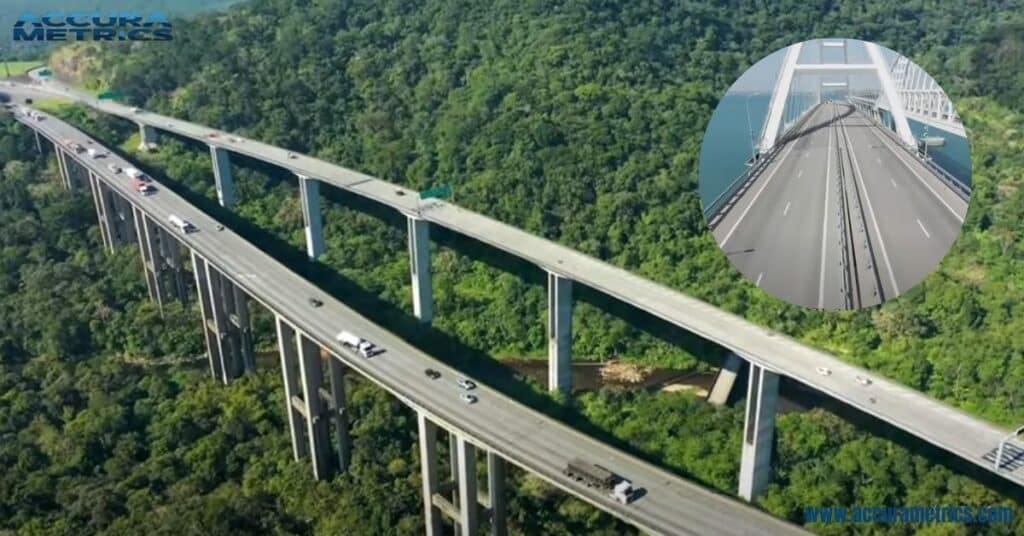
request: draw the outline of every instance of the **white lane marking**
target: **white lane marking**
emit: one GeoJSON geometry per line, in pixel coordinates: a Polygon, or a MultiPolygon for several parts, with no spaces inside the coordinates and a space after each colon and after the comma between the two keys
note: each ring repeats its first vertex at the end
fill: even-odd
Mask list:
{"type": "Polygon", "coordinates": [[[961,224],[965,219],[957,213],[931,186],[916,171],[913,167],[900,153],[901,149],[892,147],[874,128],[869,128],[875,136],[885,144],[890,150],[924,186],[941,202],[961,224]]]}
{"type": "Polygon", "coordinates": [[[876,157],[876,162],[879,164],[881,164],[880,157],[876,157]]]}
{"type": "Polygon", "coordinates": [[[930,235],[920,219],[916,220],[919,226],[926,236],[928,238],[930,238],[930,235]]]}
{"type": "MultiPolygon", "coordinates": [[[[856,172],[855,182],[860,188],[864,196],[880,246],[885,263],[890,275],[890,279],[896,296],[900,293],[890,261],[885,247],[883,238],[879,228],[877,218],[873,210],[870,198],[867,192],[866,186],[863,182],[863,178],[856,157],[856,151],[851,151],[852,161],[856,172]]],[[[849,138],[845,126],[841,124],[845,135],[849,138]]]]}
{"type": "Polygon", "coordinates": [[[824,309],[824,295],[827,241],[829,204],[830,177],[832,146],[832,133],[834,129],[830,126],[827,131],[828,133],[828,141],[826,167],[826,181],[822,228],[821,258],[819,274],[819,292],[818,309],[824,309]]]}
{"type": "Polygon", "coordinates": [[[774,177],[781,165],[792,151],[796,144],[792,142],[787,149],[785,154],[780,158],[778,163],[759,190],[756,193],[754,197],[746,207],[730,230],[719,245],[724,248],[726,244],[756,201],[774,177]]]}
{"type": "Polygon", "coordinates": [[[798,178],[802,177],[803,169],[801,169],[798,173],[798,178]]]}
{"type": "Polygon", "coordinates": [[[784,211],[783,215],[786,216],[790,207],[790,202],[787,202],[787,204],[784,210],[784,211]]]}
{"type": "Polygon", "coordinates": [[[759,287],[763,276],[763,272],[760,272],[756,280],[755,285],[759,287]]]}
{"type": "Polygon", "coordinates": [[[890,178],[890,182],[891,182],[894,189],[898,189],[898,188],[895,182],[892,178],[890,178]]]}

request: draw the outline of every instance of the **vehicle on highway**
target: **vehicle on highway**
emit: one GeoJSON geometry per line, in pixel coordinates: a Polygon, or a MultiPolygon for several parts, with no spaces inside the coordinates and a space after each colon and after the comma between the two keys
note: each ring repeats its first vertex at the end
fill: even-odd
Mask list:
{"type": "Polygon", "coordinates": [[[621,504],[629,504],[636,496],[636,491],[630,481],[619,476],[601,466],[584,461],[577,457],[570,459],[563,470],[563,474],[589,487],[608,492],[609,496],[621,504]]]}
{"type": "Polygon", "coordinates": [[[437,379],[441,376],[440,372],[434,369],[430,368],[424,370],[424,372],[427,377],[431,379],[437,379]]]}
{"type": "Polygon", "coordinates": [[[823,376],[828,376],[832,373],[831,369],[827,368],[828,367],[818,366],[820,367],[816,367],[816,369],[817,373],[823,376]]]}
{"type": "Polygon", "coordinates": [[[469,393],[461,393],[460,398],[464,403],[468,404],[472,404],[476,402],[478,398],[474,395],[469,393]]]}
{"type": "Polygon", "coordinates": [[[112,163],[111,163],[107,165],[107,169],[111,171],[113,173],[117,174],[121,173],[122,169],[121,167],[116,164],[112,163]]]}
{"type": "Polygon", "coordinates": [[[457,381],[457,385],[462,388],[466,390],[473,390],[476,386],[475,382],[466,378],[459,378],[457,381]]]}
{"type": "Polygon", "coordinates": [[[34,112],[31,116],[34,120],[39,121],[43,121],[46,117],[46,116],[38,112],[34,112]]]}
{"type": "Polygon", "coordinates": [[[25,104],[32,104],[33,102],[34,101],[30,98],[25,98],[24,101],[25,104]]]}
{"type": "Polygon", "coordinates": [[[337,334],[336,339],[344,345],[354,349],[361,355],[366,358],[372,357],[377,351],[376,346],[371,342],[347,331],[342,331],[337,334]]]}
{"type": "Polygon", "coordinates": [[[176,215],[171,215],[168,219],[169,222],[176,227],[183,233],[187,234],[198,230],[193,224],[186,220],[176,215]]]}
{"type": "Polygon", "coordinates": [[[872,382],[870,379],[863,376],[858,375],[855,379],[860,384],[866,386],[870,385],[872,382]]]}
{"type": "Polygon", "coordinates": [[[297,159],[297,155],[296,154],[292,152],[288,152],[286,156],[290,159],[297,159]]]}
{"type": "Polygon", "coordinates": [[[137,107],[133,107],[132,106],[131,111],[133,114],[138,114],[142,112],[143,111],[139,108],[137,107]]]}
{"type": "Polygon", "coordinates": [[[150,181],[149,177],[145,175],[145,173],[138,169],[133,167],[129,167],[124,169],[125,174],[133,179],[145,182],[149,182],[150,181]]]}
{"type": "Polygon", "coordinates": [[[216,228],[217,228],[218,231],[220,231],[224,230],[224,226],[221,224],[217,224],[216,228]]]}
{"type": "Polygon", "coordinates": [[[104,152],[95,148],[88,148],[87,153],[91,158],[95,159],[107,156],[107,153],[104,152]]]}
{"type": "Polygon", "coordinates": [[[150,182],[136,178],[137,179],[133,179],[133,186],[137,192],[144,196],[147,196],[156,193],[157,190],[150,182]]]}
{"type": "Polygon", "coordinates": [[[309,303],[312,307],[320,307],[324,304],[323,303],[322,301],[316,298],[312,297],[308,299],[309,303]]]}
{"type": "Polygon", "coordinates": [[[211,132],[207,134],[207,137],[213,139],[218,137],[218,134],[215,132],[211,132]]]}

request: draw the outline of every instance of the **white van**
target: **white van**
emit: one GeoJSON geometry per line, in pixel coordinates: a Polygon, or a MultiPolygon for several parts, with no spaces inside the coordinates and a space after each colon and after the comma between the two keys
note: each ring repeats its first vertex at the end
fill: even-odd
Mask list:
{"type": "Polygon", "coordinates": [[[193,224],[182,218],[176,215],[171,215],[168,219],[169,222],[176,227],[183,233],[187,234],[191,232],[198,230],[193,224]]]}

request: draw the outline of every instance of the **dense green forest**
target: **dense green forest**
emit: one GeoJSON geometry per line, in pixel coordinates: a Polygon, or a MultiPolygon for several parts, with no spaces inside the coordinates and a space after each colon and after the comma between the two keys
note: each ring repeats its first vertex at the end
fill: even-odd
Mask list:
{"type": "MultiPolygon", "coordinates": [[[[1021,270],[1021,69],[1020,20],[1006,20],[1016,3],[971,8],[920,2],[833,5],[784,2],[760,7],[658,2],[289,2],[264,0],[232,8],[228,16],[189,22],[175,46],[102,48],[90,83],[118,88],[137,104],[309,153],[416,188],[451,182],[460,204],[608,260],[829,350],[994,421],[1017,424],[1024,419],[1024,352],[1021,270]],[[920,61],[953,95],[971,133],[976,191],[963,236],[935,275],[891,304],[857,313],[823,314],[792,307],[757,290],[734,271],[707,233],[696,196],[696,160],[704,127],[719,97],[746,66],[791,41],[835,35],[875,40],[920,61]]],[[[7,125],[1,139],[4,290],[0,310],[3,356],[0,373],[0,465],[15,468],[0,478],[0,529],[35,534],[172,532],[198,527],[209,533],[420,533],[421,525],[413,422],[405,409],[371,386],[355,382],[354,471],[326,483],[313,483],[305,464],[291,462],[278,377],[271,366],[226,388],[211,384],[200,367],[163,365],[163,359],[201,354],[196,313],[178,310],[162,321],[145,298],[135,249],[101,257],[87,199],[60,196],[40,161],[13,161],[30,154],[25,134],[7,125]]],[[[408,263],[400,218],[337,192],[324,192],[328,254],[307,275],[337,284],[344,299],[488,382],[518,384],[506,370],[486,366],[487,356],[540,356],[544,350],[544,291],[540,272],[443,232],[434,234],[435,331],[409,321],[408,263]]],[[[775,482],[759,503],[774,514],[800,522],[806,505],[896,504],[1021,504],[938,460],[936,453],[820,409],[780,416],[775,482]]],[[[714,409],[689,394],[608,389],[580,395],[560,416],[723,492],[735,492],[743,407],[714,409]]],[[[240,203],[233,216],[217,210],[206,149],[165,135],[156,154],[139,155],[156,175],[284,259],[301,259],[303,238],[294,178],[235,157],[240,203]]],[[[720,352],[581,289],[574,318],[574,354],[581,359],[617,358],[683,368],[716,363],[720,352]]],[[[512,531],[519,533],[621,533],[629,528],[513,470],[512,531]]],[[[133,147],[132,126],[74,108],[68,120],[113,143],[133,147]]],[[[916,527],[814,526],[822,534],[913,533],[916,527]]],[[[1021,517],[1012,527],[930,527],[933,534],[1022,533],[1021,517]]],[[[516,391],[545,408],[535,391],[516,391]]],[[[264,328],[261,344],[274,344],[264,328]]]]}

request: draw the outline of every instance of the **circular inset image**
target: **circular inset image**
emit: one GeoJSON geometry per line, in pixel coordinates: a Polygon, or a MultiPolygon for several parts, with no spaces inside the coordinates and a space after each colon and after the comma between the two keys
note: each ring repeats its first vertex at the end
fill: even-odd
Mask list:
{"type": "Polygon", "coordinates": [[[937,267],[960,232],[971,194],[970,151],[964,128],[947,95],[925,71],[902,55],[873,43],[850,39],[823,39],[801,42],[775,52],[753,65],[733,84],[714,112],[700,151],[699,188],[704,214],[716,240],[733,265],[758,287],[793,304],[824,310],[848,310],[874,306],[906,292],[937,267]]]}

